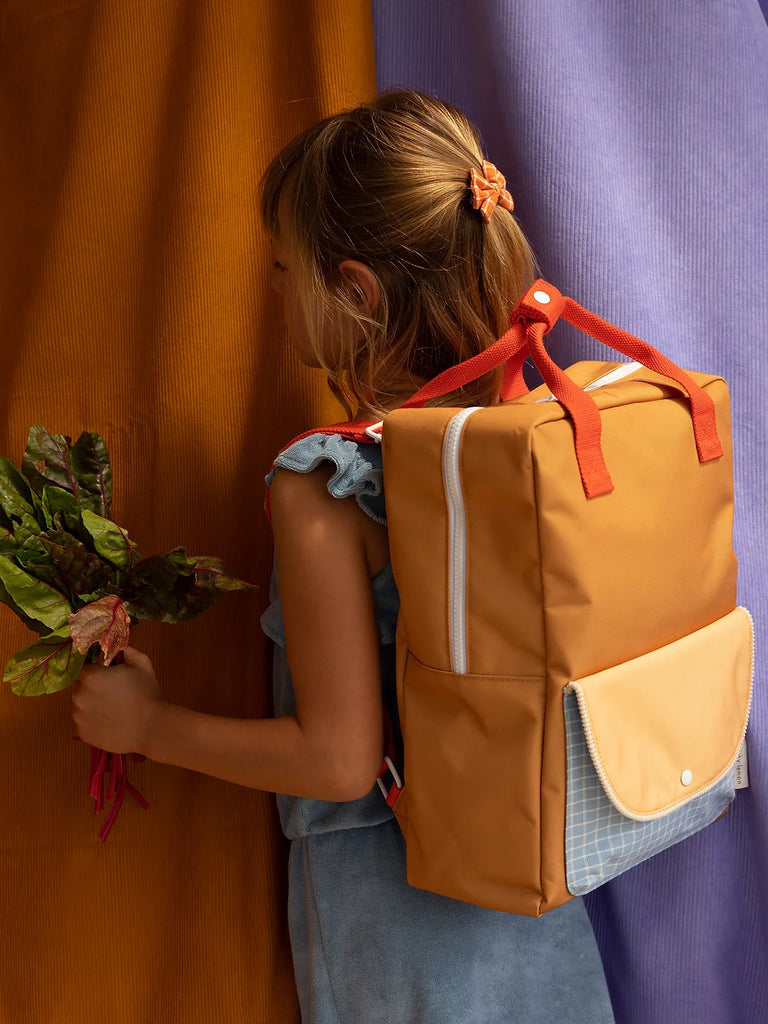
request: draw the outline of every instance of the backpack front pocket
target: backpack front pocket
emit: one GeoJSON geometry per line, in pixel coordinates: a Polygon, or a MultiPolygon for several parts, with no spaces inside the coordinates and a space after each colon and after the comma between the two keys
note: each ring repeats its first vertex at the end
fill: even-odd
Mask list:
{"type": "Polygon", "coordinates": [[[454,673],[431,669],[409,654],[405,668],[401,717],[405,751],[405,790],[395,807],[407,840],[408,879],[411,884],[478,905],[536,915],[540,902],[540,863],[541,773],[545,704],[545,679],[536,677],[509,677],[454,673]]]}
{"type": "Polygon", "coordinates": [[[750,708],[753,662],[753,631],[751,615],[739,607],[726,616],[677,641],[625,663],[569,683],[564,690],[567,761],[567,789],[565,846],[567,886],[572,895],[584,894],[631,867],[700,830],[720,816],[734,797],[734,767],[745,732],[750,708]]]}

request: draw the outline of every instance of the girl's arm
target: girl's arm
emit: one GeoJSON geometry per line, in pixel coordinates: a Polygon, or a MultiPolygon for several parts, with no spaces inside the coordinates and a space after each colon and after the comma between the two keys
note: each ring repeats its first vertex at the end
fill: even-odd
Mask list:
{"type": "Polygon", "coordinates": [[[271,500],[275,545],[290,666],[296,695],[296,715],[264,720],[233,719],[196,712],[161,700],[149,658],[128,648],[125,664],[109,668],[87,666],[73,690],[74,716],[79,736],[90,744],[119,753],[134,750],[154,760],[194,770],[254,788],[328,800],[349,800],[365,795],[375,781],[382,758],[382,722],[379,650],[366,549],[367,521],[353,499],[336,500],[327,493],[327,472],[300,474],[280,470],[273,481],[271,500]]]}

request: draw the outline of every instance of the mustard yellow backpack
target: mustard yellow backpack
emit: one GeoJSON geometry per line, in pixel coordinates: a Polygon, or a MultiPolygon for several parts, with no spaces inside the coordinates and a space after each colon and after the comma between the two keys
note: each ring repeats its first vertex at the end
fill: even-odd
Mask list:
{"type": "Polygon", "coordinates": [[[734,797],[736,762],[745,734],[751,699],[752,623],[748,612],[736,606],[736,561],[732,544],[733,496],[728,389],[720,376],[682,371],[653,348],[593,315],[543,281],[537,281],[518,304],[510,330],[490,349],[436,378],[380,424],[325,428],[359,440],[381,438],[392,565],[401,600],[398,628],[398,704],[405,763],[386,758],[380,783],[406,837],[408,881],[415,886],[494,909],[538,916],[703,828],[721,815],[734,797]],[[579,362],[563,373],[546,354],[542,337],[560,317],[631,358],[633,363],[579,362]],[[505,364],[501,404],[482,408],[424,407],[424,403],[505,364]],[[522,364],[530,354],[546,383],[529,393],[522,376],[522,364]]]}

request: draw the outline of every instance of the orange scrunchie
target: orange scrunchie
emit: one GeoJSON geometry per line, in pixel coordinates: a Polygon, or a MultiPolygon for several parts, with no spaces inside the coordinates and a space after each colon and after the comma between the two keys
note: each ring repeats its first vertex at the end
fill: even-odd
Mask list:
{"type": "Polygon", "coordinates": [[[470,169],[469,174],[470,178],[469,187],[472,194],[473,208],[479,210],[485,222],[488,223],[497,204],[511,212],[514,208],[514,203],[511,195],[505,188],[506,183],[505,178],[491,162],[483,161],[483,175],[479,174],[474,168],[470,169]]]}

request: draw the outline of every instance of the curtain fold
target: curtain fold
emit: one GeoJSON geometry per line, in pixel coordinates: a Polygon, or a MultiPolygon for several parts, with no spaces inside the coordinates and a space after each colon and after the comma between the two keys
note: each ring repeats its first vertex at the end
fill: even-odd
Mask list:
{"type": "MultiPolygon", "coordinates": [[[[543,276],[584,305],[652,343],[683,367],[722,373],[730,385],[733,410],[736,498],[735,543],[740,562],[740,601],[754,612],[758,642],[754,703],[749,738],[751,789],[741,792],[725,819],[602,888],[587,901],[601,948],[619,1024],[763,1024],[768,1004],[768,880],[768,810],[764,796],[768,763],[765,639],[768,625],[766,488],[766,370],[768,174],[768,28],[758,0],[669,4],[666,0],[630,4],[600,0],[455,0],[373,0],[378,87],[407,86],[435,94],[462,107],[482,130],[487,156],[505,173],[522,225],[534,243],[543,276]]],[[[561,366],[580,358],[607,358],[604,348],[558,324],[549,349],[561,366]]]]}
{"type": "MultiPolygon", "coordinates": [[[[97,430],[109,444],[115,475],[115,515],[146,555],[182,544],[193,554],[220,555],[233,573],[261,585],[260,593],[228,596],[196,622],[175,627],[141,623],[131,640],[153,658],[164,692],[181,703],[214,713],[249,717],[271,712],[269,647],[257,624],[266,601],[272,544],[263,510],[263,478],[276,451],[301,428],[336,413],[323,396],[323,380],[297,364],[285,342],[279,301],[269,293],[269,246],[258,217],[258,179],[271,156],[291,136],[318,117],[368,98],[375,87],[371,11],[367,0],[313,0],[298,7],[273,0],[186,3],[182,0],[0,0],[0,346],[0,453],[20,461],[32,422],[75,437],[84,429],[97,430]]],[[[0,1023],[5,1024],[221,1024],[287,1024],[298,1019],[285,921],[285,851],[271,796],[147,761],[129,768],[133,783],[152,803],[149,812],[128,801],[104,846],[87,792],[88,749],[74,741],[68,693],[22,699],[0,687],[0,922],[0,1023]]],[[[3,661],[31,640],[8,610],[0,610],[0,651],[3,661]]]]}

